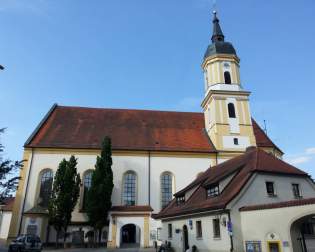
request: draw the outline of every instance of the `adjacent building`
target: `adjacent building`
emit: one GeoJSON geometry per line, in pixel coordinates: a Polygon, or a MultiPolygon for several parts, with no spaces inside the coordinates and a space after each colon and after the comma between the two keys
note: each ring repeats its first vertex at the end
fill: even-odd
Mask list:
{"type": "Polygon", "coordinates": [[[176,252],[184,251],[195,246],[200,251],[215,251],[278,252],[308,252],[315,251],[315,184],[308,174],[294,167],[256,147],[249,147],[245,153],[221,164],[210,168],[183,189],[177,192],[174,200],[155,217],[163,221],[162,237],[171,243],[176,252]]]}

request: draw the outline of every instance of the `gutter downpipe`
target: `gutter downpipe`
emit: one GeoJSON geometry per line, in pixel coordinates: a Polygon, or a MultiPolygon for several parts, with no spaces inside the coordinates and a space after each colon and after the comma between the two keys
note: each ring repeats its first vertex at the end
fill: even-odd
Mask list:
{"type": "MultiPolygon", "coordinates": [[[[230,252],[233,252],[234,251],[233,236],[233,224],[232,226],[232,236],[230,233],[230,241],[231,245],[230,252]]],[[[230,213],[230,209],[228,212],[228,219],[231,224],[232,224],[230,213]]]]}
{"type": "Polygon", "coordinates": [[[21,233],[22,224],[23,220],[23,215],[25,207],[27,192],[28,192],[28,188],[29,184],[30,176],[32,168],[33,156],[33,148],[31,148],[31,158],[30,163],[29,170],[27,178],[26,189],[25,187],[25,192],[23,200],[22,209],[20,219],[19,227],[18,231],[18,235],[22,234],[21,233]]]}
{"type": "Polygon", "coordinates": [[[149,172],[148,176],[149,174],[148,179],[148,203],[150,207],[151,205],[151,194],[150,196],[151,192],[151,153],[152,152],[148,151],[148,174],[149,172]]]}

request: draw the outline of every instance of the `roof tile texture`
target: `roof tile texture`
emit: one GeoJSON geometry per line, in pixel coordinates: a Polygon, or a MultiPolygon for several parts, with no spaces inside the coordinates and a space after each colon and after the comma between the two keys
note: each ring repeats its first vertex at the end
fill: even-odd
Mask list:
{"type": "Polygon", "coordinates": [[[185,203],[178,205],[177,204],[175,199],[157,215],[157,218],[164,218],[176,216],[184,214],[189,214],[203,211],[224,209],[230,201],[234,199],[240,192],[254,173],[260,172],[274,174],[278,174],[300,176],[308,177],[307,173],[304,172],[267,153],[259,148],[252,147],[247,149],[246,153],[210,168],[204,172],[201,176],[196,179],[189,185],[175,195],[182,195],[189,190],[196,188],[192,195],[185,203]],[[220,181],[229,175],[233,176],[229,183],[217,197],[207,198],[206,192],[208,187],[220,181]]]}
{"type": "MultiPolygon", "coordinates": [[[[112,146],[114,150],[141,150],[164,151],[202,152],[207,153],[216,152],[215,148],[211,142],[204,129],[204,117],[203,113],[138,110],[118,109],[106,109],[75,107],[56,106],[48,118],[31,140],[25,147],[62,148],[100,149],[102,138],[109,136],[112,140],[112,146]]],[[[260,128],[254,120],[253,123],[254,130],[258,146],[271,147],[276,147],[260,128]]]]}

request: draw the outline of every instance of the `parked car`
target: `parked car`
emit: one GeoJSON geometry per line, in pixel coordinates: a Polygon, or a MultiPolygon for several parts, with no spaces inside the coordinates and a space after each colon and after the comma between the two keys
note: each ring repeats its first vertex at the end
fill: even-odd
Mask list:
{"type": "Polygon", "coordinates": [[[40,239],[38,236],[34,235],[23,235],[19,236],[9,244],[8,252],[41,252],[42,248],[42,244],[40,239]]]}

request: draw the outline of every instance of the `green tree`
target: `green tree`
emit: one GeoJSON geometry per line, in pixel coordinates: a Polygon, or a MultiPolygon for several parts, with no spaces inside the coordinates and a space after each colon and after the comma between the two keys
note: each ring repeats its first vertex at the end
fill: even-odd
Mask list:
{"type": "MultiPolygon", "coordinates": [[[[4,150],[4,146],[0,143],[0,204],[2,204],[6,198],[11,197],[12,197],[12,193],[14,193],[16,189],[20,178],[17,174],[18,170],[22,168],[24,160],[20,161],[13,161],[9,159],[4,159],[2,154],[4,150]]],[[[0,135],[4,133],[5,129],[1,127],[0,131],[0,135]]]]}
{"type": "Polygon", "coordinates": [[[67,234],[67,229],[71,221],[72,213],[77,203],[79,196],[81,179],[76,167],[77,165],[77,159],[72,155],[69,160],[63,159],[60,163],[54,178],[52,193],[48,208],[49,214],[49,224],[53,226],[57,232],[56,241],[56,246],[58,246],[58,239],[62,230],[64,233],[63,240],[64,246],[67,234]]]}
{"type": "Polygon", "coordinates": [[[88,192],[87,205],[87,214],[91,225],[95,231],[98,231],[98,241],[100,245],[101,239],[102,230],[108,223],[108,213],[112,205],[111,199],[113,187],[114,186],[113,182],[112,161],[112,157],[111,140],[109,137],[105,137],[102,144],[101,156],[97,156],[96,164],[95,169],[92,174],[92,181],[91,186],[88,192]]]}

